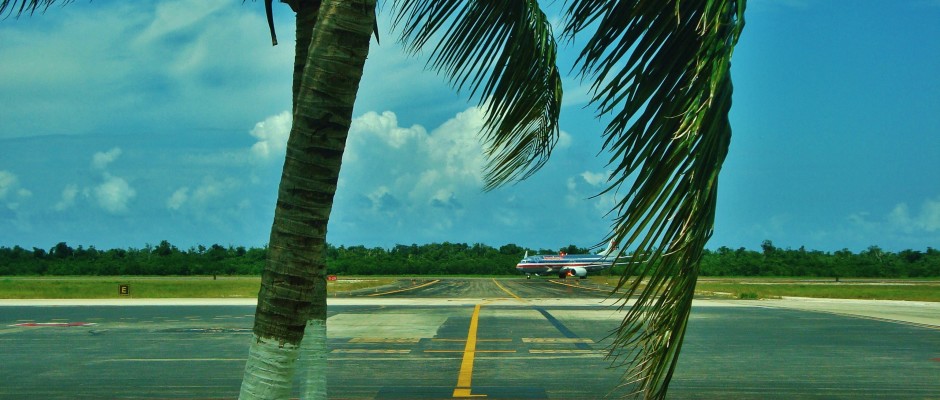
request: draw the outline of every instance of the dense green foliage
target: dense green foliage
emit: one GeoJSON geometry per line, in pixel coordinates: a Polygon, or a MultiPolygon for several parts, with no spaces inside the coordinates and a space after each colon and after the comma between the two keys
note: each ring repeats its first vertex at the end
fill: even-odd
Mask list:
{"type": "MultiPolygon", "coordinates": [[[[72,247],[62,241],[49,249],[13,247],[0,247],[0,276],[37,275],[259,275],[263,267],[267,249],[213,245],[209,247],[199,246],[183,251],[165,240],[156,246],[147,245],[142,248],[99,250],[93,247],[72,247]]],[[[768,240],[763,242],[760,251],[722,247],[705,251],[701,265],[703,276],[782,276],[890,278],[901,277],[940,277],[940,250],[928,247],[926,251],[906,250],[896,253],[884,251],[874,245],[856,254],[848,250],[832,252],[813,251],[802,248],[795,250],[777,248],[768,240]]],[[[514,267],[527,250],[531,254],[564,252],[570,254],[588,253],[587,249],[572,245],[556,250],[542,249],[533,251],[511,243],[494,249],[486,244],[445,243],[400,245],[390,248],[355,246],[328,246],[327,261],[329,273],[342,275],[463,274],[507,275],[516,273],[514,267]]],[[[619,273],[616,269],[607,273],[619,273]]]]}
{"type": "Polygon", "coordinates": [[[765,240],[761,246],[761,251],[753,251],[742,248],[733,250],[723,246],[714,251],[705,250],[701,267],[703,276],[773,276],[848,277],[888,278],[905,277],[940,277],[940,250],[930,247],[924,251],[906,250],[896,253],[885,251],[876,246],[871,246],[857,254],[845,249],[833,252],[811,251],[802,247],[796,250],[776,248],[770,240],[765,240]]]}

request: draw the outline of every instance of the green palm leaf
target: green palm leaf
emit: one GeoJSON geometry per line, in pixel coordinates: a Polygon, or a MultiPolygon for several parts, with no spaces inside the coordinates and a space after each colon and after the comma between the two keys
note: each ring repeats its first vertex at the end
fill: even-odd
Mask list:
{"type": "Polygon", "coordinates": [[[625,289],[621,307],[630,306],[615,336],[609,355],[614,366],[628,367],[622,386],[628,393],[649,398],[664,398],[681,348],[698,273],[702,251],[712,232],[717,194],[717,179],[732,135],[727,115],[731,104],[730,56],[743,27],[744,0],[643,0],[623,1],[573,0],[568,4],[565,35],[571,37],[589,28],[594,30],[578,59],[581,75],[593,80],[593,101],[602,115],[611,115],[606,130],[604,148],[610,152],[613,170],[606,193],[623,194],[612,211],[616,216],[611,239],[622,243],[622,249],[633,249],[632,254],[620,253],[629,266],[616,289],[625,289]]]}
{"type": "Polygon", "coordinates": [[[31,15],[38,11],[43,12],[56,3],[63,5],[70,3],[73,0],[0,0],[0,16],[6,17],[12,15],[14,15],[18,17],[24,15],[31,15]]]}
{"type": "Polygon", "coordinates": [[[401,41],[411,53],[418,53],[431,41],[437,42],[430,55],[429,67],[443,73],[457,89],[469,88],[472,95],[479,95],[485,114],[485,125],[482,138],[487,148],[486,189],[491,189],[510,181],[524,179],[540,168],[547,160],[558,138],[558,119],[562,94],[561,79],[555,64],[556,45],[549,22],[535,0],[469,1],[443,0],[439,1],[399,0],[394,3],[395,12],[394,25],[401,28],[401,41]]]}

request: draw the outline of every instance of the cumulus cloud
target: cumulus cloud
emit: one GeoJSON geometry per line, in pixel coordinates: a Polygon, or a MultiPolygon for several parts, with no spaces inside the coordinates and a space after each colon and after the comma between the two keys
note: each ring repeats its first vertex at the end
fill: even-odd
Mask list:
{"type": "MultiPolygon", "coordinates": [[[[242,126],[256,120],[259,104],[289,104],[291,74],[283,74],[283,67],[293,61],[293,45],[272,47],[264,35],[243,35],[264,24],[264,14],[220,0],[169,0],[156,2],[105,2],[87,7],[68,7],[42,16],[44,29],[36,29],[36,24],[4,24],[4,57],[18,61],[0,66],[0,90],[18,101],[4,104],[9,114],[19,116],[0,121],[0,137],[30,136],[95,132],[117,133],[130,127],[159,125],[162,131],[190,129],[194,126],[242,126]],[[62,109],[70,112],[50,114],[47,109],[62,109]],[[214,104],[213,110],[207,112],[205,104],[214,104]]],[[[288,13],[276,14],[278,20],[289,21],[288,13]]]]}
{"type": "Polygon", "coordinates": [[[463,208],[463,205],[457,200],[454,192],[444,189],[440,189],[430,198],[430,206],[452,211],[457,211],[463,208]]]}
{"type": "Polygon", "coordinates": [[[366,207],[348,213],[342,205],[334,208],[347,229],[372,229],[376,227],[419,226],[423,234],[455,226],[466,216],[467,204],[473,203],[482,195],[484,158],[479,139],[479,132],[483,123],[482,114],[478,108],[472,107],[458,113],[431,131],[419,125],[403,125],[394,112],[367,112],[353,120],[344,156],[337,197],[337,204],[362,204],[366,207]]]}
{"type": "Polygon", "coordinates": [[[482,184],[482,172],[485,162],[478,134],[482,130],[484,122],[482,111],[476,107],[472,107],[458,114],[433,131],[428,140],[428,150],[433,167],[444,172],[443,178],[478,185],[482,184]]]}
{"type": "Polygon", "coordinates": [[[0,197],[7,209],[14,210],[19,208],[21,202],[32,196],[32,192],[27,189],[20,187],[19,182],[19,178],[11,172],[4,170],[0,170],[0,197]]]}
{"type": "Polygon", "coordinates": [[[561,149],[565,149],[570,147],[573,141],[572,135],[563,130],[559,130],[559,136],[557,144],[556,142],[555,150],[561,149]]]}
{"type": "Polygon", "coordinates": [[[614,193],[606,193],[602,195],[598,195],[607,180],[609,174],[606,172],[585,171],[575,176],[569,177],[566,181],[567,192],[565,199],[568,206],[573,208],[578,207],[590,206],[598,213],[605,214],[611,210],[616,204],[617,198],[614,193]]]}
{"type": "MultiPolygon", "coordinates": [[[[234,178],[227,178],[220,180],[210,177],[205,177],[199,185],[193,188],[187,186],[181,187],[176,190],[166,199],[165,204],[167,209],[175,211],[182,210],[201,212],[214,205],[218,205],[219,199],[230,197],[237,192],[237,190],[241,185],[240,181],[234,178]]],[[[231,205],[231,201],[226,201],[225,205],[231,205]]]]}
{"type": "Polygon", "coordinates": [[[189,196],[189,187],[182,187],[177,190],[167,199],[166,204],[167,208],[172,210],[176,210],[180,209],[187,200],[189,196]]]}
{"type": "Polygon", "coordinates": [[[70,208],[75,204],[75,200],[79,192],[78,185],[73,184],[69,184],[63,189],[61,197],[59,201],[55,204],[54,209],[57,211],[63,211],[70,208]]]}
{"type": "Polygon", "coordinates": [[[475,106],[458,114],[429,133],[421,126],[401,127],[394,112],[387,111],[382,113],[369,112],[353,120],[344,158],[343,182],[355,181],[358,186],[372,187],[385,186],[388,193],[399,198],[406,198],[417,204],[429,204],[442,188],[455,193],[468,190],[477,191],[482,187],[482,171],[484,160],[477,134],[482,126],[482,114],[475,106]]]}
{"type": "Polygon", "coordinates": [[[915,231],[931,232],[931,233],[940,231],[940,197],[939,198],[925,200],[917,212],[912,212],[906,203],[897,204],[888,215],[888,220],[892,226],[907,233],[917,232],[915,231]]]}
{"type": "Polygon", "coordinates": [[[92,195],[95,199],[100,207],[109,213],[114,214],[122,214],[128,212],[128,204],[137,194],[135,190],[122,178],[105,174],[105,181],[92,189],[92,195]]]}
{"type": "Polygon", "coordinates": [[[148,42],[162,39],[193,27],[197,27],[207,17],[221,8],[230,5],[221,0],[209,1],[204,0],[196,2],[190,0],[168,1],[157,4],[153,19],[145,30],[135,39],[139,42],[148,42]]]}
{"type": "Polygon", "coordinates": [[[584,181],[591,185],[596,187],[599,186],[605,182],[607,178],[607,174],[601,172],[597,172],[585,171],[580,174],[584,181]]]}
{"type": "Polygon", "coordinates": [[[923,229],[932,232],[940,231],[940,198],[934,200],[926,201],[922,207],[920,218],[923,229]]]}
{"type": "Polygon", "coordinates": [[[391,194],[389,188],[385,186],[381,186],[366,196],[371,202],[371,210],[373,211],[382,213],[390,216],[395,212],[399,210],[402,205],[401,201],[391,194]]]}
{"type": "Polygon", "coordinates": [[[925,242],[930,243],[940,239],[940,197],[924,200],[919,207],[913,207],[904,202],[897,204],[886,213],[876,213],[865,211],[860,211],[849,214],[844,218],[844,223],[827,229],[821,229],[814,233],[814,240],[838,240],[844,246],[851,244],[859,248],[888,241],[903,246],[919,247],[925,242]]]}
{"type": "MultiPolygon", "coordinates": [[[[532,208],[556,208],[567,216],[602,215],[609,210],[611,196],[591,199],[599,191],[595,184],[607,178],[603,172],[589,172],[570,176],[572,201],[568,205],[565,192],[567,176],[550,178],[552,182],[561,181],[558,194],[533,202],[532,181],[506,187],[491,193],[483,193],[483,172],[486,160],[480,138],[484,120],[480,107],[471,107],[460,111],[434,128],[407,124],[394,112],[368,112],[353,119],[346,146],[331,226],[334,232],[357,232],[357,241],[365,236],[391,236],[398,240],[439,240],[456,237],[485,237],[505,228],[515,231],[530,228],[534,224],[526,217],[533,214],[532,208]],[[403,234],[412,239],[397,239],[403,234]],[[604,208],[598,214],[594,208],[604,208]]],[[[571,136],[564,132],[558,144],[561,149],[571,144],[571,136]]],[[[558,152],[555,157],[565,156],[565,152],[558,152]]]]}
{"type": "Polygon", "coordinates": [[[273,159],[282,159],[290,132],[292,120],[291,114],[287,111],[268,117],[263,121],[256,123],[250,134],[259,140],[251,147],[251,152],[254,158],[265,161],[273,159]]]}
{"type": "Polygon", "coordinates": [[[122,150],[118,147],[116,147],[111,149],[106,152],[97,152],[93,155],[92,160],[92,166],[97,169],[105,169],[110,163],[114,161],[122,154],[122,150]]]}
{"type": "Polygon", "coordinates": [[[13,192],[14,187],[18,184],[18,179],[16,175],[8,171],[4,170],[0,170],[0,199],[5,199],[9,193],[13,192]]]}
{"type": "Polygon", "coordinates": [[[390,111],[386,111],[380,114],[370,111],[355,119],[351,131],[367,135],[371,134],[373,138],[377,139],[393,149],[400,149],[406,144],[410,142],[427,140],[427,134],[423,127],[417,125],[407,128],[398,126],[398,120],[396,114],[390,111]]]}

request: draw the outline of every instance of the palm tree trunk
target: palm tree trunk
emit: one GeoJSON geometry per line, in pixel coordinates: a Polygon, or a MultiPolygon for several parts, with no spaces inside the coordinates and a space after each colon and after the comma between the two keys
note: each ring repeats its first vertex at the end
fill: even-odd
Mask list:
{"type": "Polygon", "coordinates": [[[292,84],[292,113],[296,107],[302,81],[304,69],[307,63],[310,44],[319,14],[321,0],[310,1],[300,0],[290,0],[286,2],[296,14],[296,29],[295,34],[296,38],[295,55],[292,84]]]}
{"type": "Polygon", "coordinates": [[[321,5],[295,104],[293,120],[269,244],[268,257],[258,297],[253,337],[240,394],[241,399],[290,397],[291,385],[305,329],[309,327],[313,334],[303,347],[313,355],[311,368],[304,376],[306,394],[326,399],[326,298],[325,259],[326,231],[355,100],[375,18],[375,0],[327,0],[321,5]]]}

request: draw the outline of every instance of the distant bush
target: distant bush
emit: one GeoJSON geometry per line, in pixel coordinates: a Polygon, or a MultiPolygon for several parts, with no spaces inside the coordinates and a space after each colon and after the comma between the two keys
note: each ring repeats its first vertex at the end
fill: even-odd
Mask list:
{"type": "MultiPolygon", "coordinates": [[[[155,246],[148,244],[141,248],[98,250],[94,246],[73,248],[63,241],[47,249],[0,246],[0,276],[89,275],[93,276],[136,275],[259,275],[263,270],[268,248],[246,248],[242,246],[224,246],[217,244],[180,249],[165,240],[155,246]]],[[[892,253],[873,246],[856,254],[843,249],[833,253],[800,249],[796,250],[776,248],[770,240],[761,243],[761,251],[721,247],[716,250],[704,250],[700,265],[700,275],[705,276],[772,276],[846,278],[907,278],[940,277],[940,250],[929,247],[924,251],[908,250],[892,253]]],[[[326,262],[329,273],[349,275],[516,275],[515,266],[526,252],[530,254],[554,252],[547,249],[536,250],[510,244],[495,248],[488,245],[444,242],[420,245],[397,245],[391,248],[356,246],[327,246],[326,262]]],[[[584,253],[588,250],[571,245],[558,249],[569,254],[584,253]]],[[[624,273],[622,265],[601,273],[617,275],[624,273]]]]}

